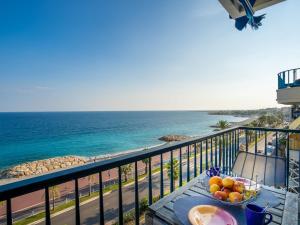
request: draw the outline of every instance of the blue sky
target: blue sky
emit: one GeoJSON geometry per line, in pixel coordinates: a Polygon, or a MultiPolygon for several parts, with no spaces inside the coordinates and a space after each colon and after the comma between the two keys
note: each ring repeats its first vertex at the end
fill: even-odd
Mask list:
{"type": "Polygon", "coordinates": [[[239,32],[234,28],[234,24],[217,0],[191,0],[187,1],[175,0],[124,0],[66,1],[57,0],[15,1],[0,2],[0,111],[47,111],[100,110],[142,110],[211,109],[249,109],[276,106],[276,75],[279,71],[300,66],[300,25],[300,0],[290,0],[258,12],[267,14],[262,27],[257,31],[249,29],[239,32]]]}

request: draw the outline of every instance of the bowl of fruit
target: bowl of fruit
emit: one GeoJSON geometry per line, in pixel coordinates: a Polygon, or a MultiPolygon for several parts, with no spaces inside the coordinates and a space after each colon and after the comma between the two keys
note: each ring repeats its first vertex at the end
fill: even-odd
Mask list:
{"type": "Polygon", "coordinates": [[[225,204],[232,205],[242,205],[254,200],[256,196],[257,192],[256,190],[247,189],[243,181],[240,181],[239,179],[231,177],[227,177],[223,178],[219,176],[214,176],[210,178],[208,182],[209,186],[208,187],[209,191],[216,200],[220,201],[225,204]]]}

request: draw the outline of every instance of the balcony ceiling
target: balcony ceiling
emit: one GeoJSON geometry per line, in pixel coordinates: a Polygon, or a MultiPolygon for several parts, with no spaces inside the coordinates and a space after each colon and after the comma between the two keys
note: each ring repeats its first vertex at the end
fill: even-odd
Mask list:
{"type": "Polygon", "coordinates": [[[277,92],[277,102],[280,104],[292,105],[296,105],[300,104],[300,87],[288,87],[290,88],[278,89],[277,92]]]}
{"type": "MultiPolygon", "coordinates": [[[[243,7],[239,1],[240,0],[218,0],[227,11],[232,18],[235,19],[240,17],[245,16],[245,12],[243,7]]],[[[286,0],[256,0],[256,1],[253,8],[254,11],[258,11],[259,10],[273,5],[281,2],[286,0]]]]}

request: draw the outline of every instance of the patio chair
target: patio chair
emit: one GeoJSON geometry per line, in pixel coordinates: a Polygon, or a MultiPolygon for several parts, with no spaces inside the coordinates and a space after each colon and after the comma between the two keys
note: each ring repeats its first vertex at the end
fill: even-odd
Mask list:
{"type": "Polygon", "coordinates": [[[238,176],[253,180],[255,181],[257,175],[257,182],[265,185],[279,187],[286,187],[286,159],[278,156],[269,156],[240,151],[237,156],[232,169],[232,173],[238,176]]]}

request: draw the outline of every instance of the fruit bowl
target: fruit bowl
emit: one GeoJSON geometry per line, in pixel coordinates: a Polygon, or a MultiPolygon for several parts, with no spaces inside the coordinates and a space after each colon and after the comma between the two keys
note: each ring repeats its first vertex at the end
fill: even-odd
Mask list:
{"type": "Polygon", "coordinates": [[[255,197],[251,197],[247,199],[242,200],[239,202],[231,202],[227,200],[221,200],[217,198],[214,197],[214,199],[222,203],[223,204],[231,206],[240,206],[245,205],[255,200],[255,197]]]}
{"type": "MultiPolygon", "coordinates": [[[[249,181],[243,178],[235,177],[228,177],[230,176],[223,178],[218,176],[214,176],[209,179],[208,183],[207,190],[217,201],[222,202],[222,203],[227,205],[238,206],[246,204],[252,201],[256,198],[257,192],[258,194],[257,189],[249,188],[247,185],[249,181]]],[[[254,187],[257,187],[256,183],[254,187]]],[[[252,184],[254,182],[250,182],[252,184]]]]}

